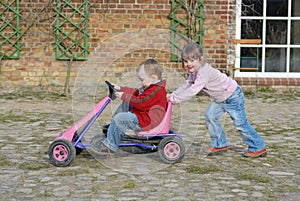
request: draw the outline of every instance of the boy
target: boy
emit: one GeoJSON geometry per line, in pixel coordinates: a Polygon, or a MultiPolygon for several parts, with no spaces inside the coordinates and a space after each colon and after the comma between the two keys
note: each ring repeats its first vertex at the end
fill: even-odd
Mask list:
{"type": "Polygon", "coordinates": [[[205,113],[206,121],[206,125],[211,138],[210,145],[202,150],[209,155],[219,154],[227,151],[228,147],[227,146],[226,137],[219,119],[221,115],[227,112],[233,121],[235,127],[241,135],[244,143],[248,145],[248,150],[242,155],[245,157],[254,157],[266,156],[267,152],[264,142],[260,135],[255,130],[247,120],[244,105],[244,96],[241,88],[237,83],[237,82],[213,67],[204,61],[202,49],[199,44],[191,42],[185,45],[182,51],[182,57],[184,68],[188,71],[189,75],[187,81],[170,95],[168,95],[168,99],[173,103],[176,104],[189,99],[201,92],[213,99],[213,101],[205,113]]]}
{"type": "Polygon", "coordinates": [[[121,140],[125,134],[127,128],[136,131],[144,131],[149,130],[157,126],[163,119],[167,105],[166,92],[165,88],[166,82],[162,80],[162,76],[163,70],[160,64],[155,59],[148,59],[140,64],[136,71],[138,79],[141,81],[141,88],[137,89],[127,87],[123,87],[113,84],[117,91],[116,96],[124,101],[123,102],[113,117],[111,123],[108,127],[107,136],[102,142],[103,146],[92,143],[92,148],[97,152],[108,152],[106,151],[117,152],[121,140]],[[127,109],[125,109],[124,105],[128,105],[127,109]]]}

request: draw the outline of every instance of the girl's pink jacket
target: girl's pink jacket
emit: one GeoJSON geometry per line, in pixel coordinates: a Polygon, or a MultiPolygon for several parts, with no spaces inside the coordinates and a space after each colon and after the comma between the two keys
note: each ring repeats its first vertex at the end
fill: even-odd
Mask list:
{"type": "Polygon", "coordinates": [[[198,70],[198,71],[194,73],[190,73],[188,78],[185,83],[173,92],[170,96],[170,101],[175,104],[177,104],[190,99],[197,94],[201,92],[208,96],[217,102],[222,102],[229,98],[237,88],[237,82],[225,74],[220,72],[218,69],[214,68],[208,63],[204,63],[198,70]]]}

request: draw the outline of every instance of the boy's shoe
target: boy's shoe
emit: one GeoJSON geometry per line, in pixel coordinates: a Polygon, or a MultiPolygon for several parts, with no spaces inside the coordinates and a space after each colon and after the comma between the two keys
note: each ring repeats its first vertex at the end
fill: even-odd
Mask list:
{"type": "Polygon", "coordinates": [[[110,154],[109,150],[105,147],[104,146],[100,148],[94,146],[90,146],[92,147],[89,147],[88,151],[93,153],[97,155],[105,155],[110,154]]]}
{"type": "Polygon", "coordinates": [[[265,157],[267,155],[267,151],[265,147],[264,149],[261,150],[256,152],[244,152],[243,156],[246,157],[254,158],[261,157],[265,157]]]}
{"type": "Polygon", "coordinates": [[[105,136],[107,137],[107,132],[110,125],[111,124],[107,124],[102,126],[102,130],[105,136]]]}
{"type": "Polygon", "coordinates": [[[90,142],[90,144],[94,147],[101,147],[102,146],[102,142],[104,138],[103,137],[101,134],[98,134],[93,137],[92,138],[90,142]]]}
{"type": "Polygon", "coordinates": [[[100,139],[97,135],[93,138],[92,137],[91,144],[91,151],[98,154],[108,153],[107,148],[103,145],[102,141],[101,137],[100,139]]]}
{"type": "Polygon", "coordinates": [[[206,146],[203,150],[207,155],[208,153],[208,156],[212,155],[216,155],[221,154],[225,152],[227,152],[228,148],[228,146],[226,146],[218,148],[213,147],[209,146],[207,148],[206,146]]]}
{"type": "Polygon", "coordinates": [[[108,126],[109,128],[110,124],[105,124],[107,125],[103,125],[102,128],[108,130],[108,126]]]}

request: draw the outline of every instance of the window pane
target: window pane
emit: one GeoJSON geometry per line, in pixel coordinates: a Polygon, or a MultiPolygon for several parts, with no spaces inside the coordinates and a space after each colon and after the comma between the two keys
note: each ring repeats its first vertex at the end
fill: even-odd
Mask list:
{"type": "Polygon", "coordinates": [[[292,0],[292,16],[294,17],[298,16],[299,18],[300,14],[300,1],[298,0],[292,0]]]}
{"type": "Polygon", "coordinates": [[[266,44],[287,44],[287,21],[285,20],[267,20],[266,27],[266,44]]]}
{"type": "Polygon", "coordinates": [[[242,0],[242,7],[241,11],[242,16],[263,16],[263,0],[242,0]]]}
{"type": "Polygon", "coordinates": [[[265,71],[268,72],[286,72],[286,48],[266,48],[266,54],[265,67],[265,71]]]}
{"type": "Polygon", "coordinates": [[[242,19],[244,20],[241,20],[241,38],[244,39],[261,39],[262,37],[262,20],[242,19]]]}
{"type": "Polygon", "coordinates": [[[291,23],[291,44],[299,45],[300,43],[300,22],[299,20],[295,21],[297,20],[292,20],[291,23]]]}
{"type": "Polygon", "coordinates": [[[243,47],[241,48],[240,67],[243,68],[253,68],[253,70],[242,70],[242,72],[261,72],[261,56],[262,48],[247,47],[243,47]],[[254,69],[256,68],[260,68],[258,70],[254,69]]]}
{"type": "Polygon", "coordinates": [[[300,72],[300,48],[291,48],[290,63],[290,72],[300,72]]]}
{"type": "Polygon", "coordinates": [[[288,0],[267,0],[267,16],[288,16],[288,0]]]}

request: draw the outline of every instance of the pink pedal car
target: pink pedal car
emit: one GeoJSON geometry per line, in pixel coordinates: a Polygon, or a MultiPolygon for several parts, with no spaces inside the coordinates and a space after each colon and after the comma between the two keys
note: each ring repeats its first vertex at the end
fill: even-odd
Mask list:
{"type": "MultiPolygon", "coordinates": [[[[172,110],[172,103],[168,101],[167,111],[161,123],[156,127],[148,131],[136,132],[136,136],[130,135],[125,135],[118,147],[126,149],[134,147],[144,152],[158,152],[158,155],[163,162],[170,164],[178,162],[184,157],[185,151],[185,147],[181,135],[175,133],[170,129],[170,125],[172,110]]],[[[110,102],[116,98],[114,94],[115,90],[112,84],[106,81],[109,89],[109,95],[100,101],[93,109],[93,110],[72,126],[62,133],[50,144],[48,153],[50,162],[53,166],[63,167],[67,166],[75,160],[76,154],[80,154],[82,151],[91,146],[91,144],[82,142],[83,137],[98,118],[110,102]],[[84,127],[84,128],[78,133],[79,128],[84,127]]]]}

